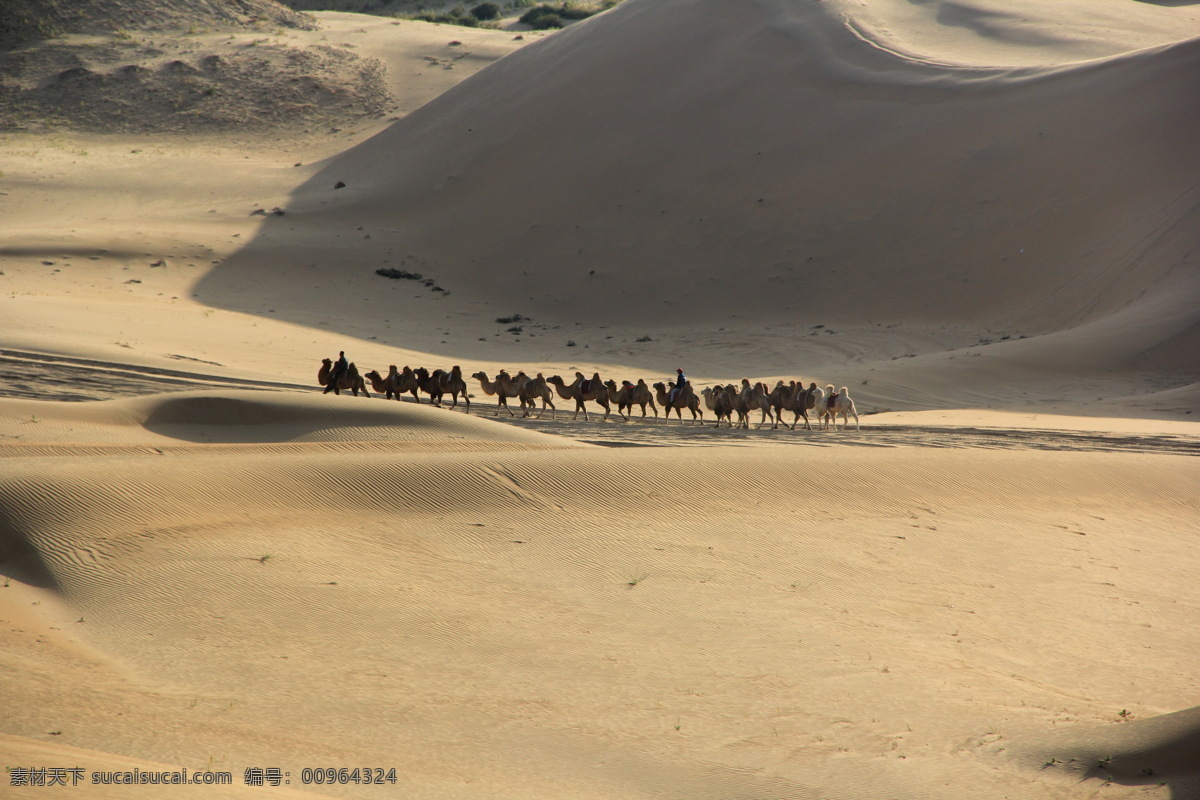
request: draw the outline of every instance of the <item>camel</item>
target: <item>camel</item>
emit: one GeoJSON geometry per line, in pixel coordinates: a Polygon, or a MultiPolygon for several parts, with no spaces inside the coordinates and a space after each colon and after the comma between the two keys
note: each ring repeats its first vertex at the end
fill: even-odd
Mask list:
{"type": "Polygon", "coordinates": [[[820,421],[822,429],[828,429],[830,419],[829,406],[829,402],[836,394],[833,384],[828,384],[815,402],[812,410],[817,419],[820,421]]]}
{"type": "Polygon", "coordinates": [[[591,400],[602,406],[605,411],[605,421],[609,418],[611,412],[608,389],[602,381],[597,373],[590,379],[585,378],[583,374],[577,371],[575,381],[568,385],[561,377],[556,375],[546,379],[547,383],[555,387],[560,397],[576,401],[576,408],[573,420],[577,419],[578,414],[581,409],[585,416],[585,422],[589,419],[584,401],[591,400]]]}
{"type": "Polygon", "coordinates": [[[333,363],[331,359],[324,358],[318,374],[318,381],[319,385],[326,387],[324,393],[331,391],[339,395],[341,390],[351,390],[356,398],[360,389],[365,397],[370,397],[363,379],[360,375],[354,362],[349,364],[346,372],[341,376],[335,385],[331,385],[329,381],[333,363]]]}
{"type": "MultiPolygon", "coordinates": [[[[671,409],[675,410],[682,424],[682,409],[687,408],[691,411],[694,424],[698,416],[701,423],[703,422],[703,412],[700,408],[700,402],[689,381],[675,393],[673,400],[669,394],[668,386],[662,382],[657,382],[653,385],[656,391],[658,403],[664,407],[666,419],[669,419],[671,409]]],[[[675,389],[675,384],[671,381],[670,388],[675,389]]]]}
{"type": "Polygon", "coordinates": [[[716,418],[716,428],[720,427],[722,418],[726,421],[729,427],[733,428],[732,415],[735,409],[735,397],[737,390],[732,386],[718,385],[706,388],[701,392],[706,405],[716,418]]]}
{"type": "Polygon", "coordinates": [[[817,398],[825,394],[813,382],[808,389],[803,388],[802,383],[795,381],[791,381],[786,385],[780,380],[770,396],[776,417],[775,428],[782,422],[782,410],[791,410],[794,414],[794,419],[790,429],[794,431],[801,416],[805,419],[805,430],[812,430],[808,414],[808,410],[813,408],[817,398]]]}
{"type": "Polygon", "coordinates": [[[646,409],[647,403],[657,418],[658,411],[654,401],[652,392],[643,379],[639,379],[637,385],[625,380],[619,388],[613,380],[606,381],[604,385],[608,388],[610,398],[617,403],[618,411],[628,422],[631,417],[632,409],[635,404],[641,406],[642,418],[646,417],[646,409]],[[628,415],[622,413],[626,408],[630,411],[628,415]]]}
{"type": "Polygon", "coordinates": [[[483,392],[489,396],[498,396],[496,416],[502,407],[512,416],[516,416],[507,406],[507,397],[517,396],[516,392],[509,394],[506,389],[506,385],[511,381],[503,370],[495,381],[490,380],[486,372],[481,371],[474,373],[471,377],[480,381],[483,392]]]}
{"type": "Polygon", "coordinates": [[[466,412],[470,413],[470,399],[460,365],[456,365],[448,372],[440,371],[439,381],[442,392],[452,396],[452,408],[456,407],[460,395],[462,396],[466,406],[466,412]]]}
{"type": "MultiPolygon", "coordinates": [[[[812,411],[814,416],[819,420],[826,410],[826,405],[828,397],[827,393],[817,386],[815,382],[811,382],[808,388],[804,390],[806,411],[812,411]]],[[[806,424],[806,429],[811,430],[808,413],[805,414],[806,424]]]]}
{"type": "Polygon", "coordinates": [[[432,404],[440,406],[443,395],[447,393],[443,386],[443,380],[444,370],[437,369],[430,373],[425,367],[420,367],[413,371],[418,380],[419,391],[430,396],[432,404]]]}
{"type": "Polygon", "coordinates": [[[524,383],[528,378],[523,371],[519,371],[516,377],[511,376],[506,370],[503,369],[498,372],[495,383],[500,389],[506,397],[517,397],[519,400],[524,383]]]}
{"type": "MultiPolygon", "coordinates": [[[[382,376],[375,370],[365,373],[363,377],[370,382],[375,392],[385,395],[386,399],[390,399],[394,396],[397,401],[401,400],[401,394],[407,389],[401,389],[401,376],[395,365],[390,365],[387,377],[382,376]]],[[[414,397],[416,397],[415,382],[413,388],[414,397]]]]}
{"type": "Polygon", "coordinates": [[[390,381],[398,400],[402,394],[411,393],[416,403],[420,404],[419,390],[420,386],[420,379],[414,370],[407,365],[401,370],[397,371],[395,366],[391,365],[386,380],[390,381]]]}
{"type": "MultiPolygon", "coordinates": [[[[853,415],[856,423],[856,431],[860,429],[859,420],[853,400],[849,396],[847,387],[842,386],[835,395],[831,394],[827,399],[827,415],[834,430],[837,430],[836,419],[839,414],[843,417],[842,431],[848,427],[848,421],[847,414],[853,415]]],[[[831,392],[833,387],[830,385],[826,388],[831,392]]]]}
{"type": "Polygon", "coordinates": [[[747,378],[742,378],[742,385],[737,401],[737,409],[739,413],[739,426],[749,428],[749,413],[758,408],[762,413],[759,429],[764,425],[768,418],[775,419],[769,394],[764,383],[758,382],[752,385],[747,378]]]}
{"type": "Polygon", "coordinates": [[[372,387],[376,393],[385,395],[387,399],[391,399],[393,395],[393,391],[388,381],[379,374],[377,370],[371,370],[363,375],[363,378],[371,383],[372,387]]]}
{"type": "Polygon", "coordinates": [[[552,419],[556,418],[556,409],[552,399],[553,395],[543,374],[539,372],[536,378],[529,378],[523,371],[518,374],[516,379],[519,389],[519,394],[524,416],[529,416],[533,410],[537,400],[541,400],[542,406],[539,418],[543,415],[548,404],[552,412],[552,419]]]}

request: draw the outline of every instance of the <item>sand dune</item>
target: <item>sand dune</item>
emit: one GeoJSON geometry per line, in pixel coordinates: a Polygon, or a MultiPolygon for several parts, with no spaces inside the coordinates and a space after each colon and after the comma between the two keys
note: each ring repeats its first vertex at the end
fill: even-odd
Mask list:
{"type": "MultiPolygon", "coordinates": [[[[310,400],[254,395],[174,396],[86,405],[12,405],[6,432],[31,408],[59,408],[46,425],[82,425],[97,438],[158,445],[108,457],[8,455],[0,488],[7,544],[17,550],[17,577],[56,589],[70,604],[41,635],[57,646],[104,653],[95,682],[142,698],[135,717],[155,726],[155,742],[120,740],[133,729],[117,722],[117,750],[162,763],[200,764],[214,748],[236,746],[235,763],[364,759],[400,767],[402,791],[455,797],[520,796],[541,790],[600,797],[627,790],[642,796],[848,796],[962,797],[965,784],[988,791],[1054,786],[1030,761],[1081,759],[1096,742],[1162,742],[1162,732],[1063,743],[1048,737],[1052,726],[1116,720],[1122,707],[1138,719],[1173,709],[1191,686],[1192,604],[1178,602],[1194,563],[1195,478],[1191,457],[1145,454],[1130,462],[1118,454],[851,449],[817,460],[805,449],[715,448],[695,457],[670,449],[528,449],[540,437],[434,409],[381,403],[332,415],[310,400]],[[277,442],[288,425],[298,446],[285,456],[253,450],[188,449],[195,441],[277,442]],[[412,430],[444,440],[446,450],[408,453],[391,445],[412,430]],[[374,449],[360,434],[366,414],[396,417],[374,449]],[[504,431],[485,451],[454,452],[454,439],[504,431]],[[833,467],[838,482],[815,492],[814,477],[833,467]],[[1010,737],[1026,748],[1025,767],[1006,754],[1010,737]],[[315,420],[357,433],[305,433],[315,420]],[[358,446],[334,453],[325,445],[345,438],[358,446]]],[[[113,750],[103,697],[93,712],[77,710],[61,736],[70,747],[113,750]]],[[[1168,748],[1139,758],[1171,780],[1196,777],[1168,748]]],[[[37,739],[50,722],[26,705],[10,733],[37,739]]],[[[337,796],[386,796],[357,787],[337,796]]]]}
{"type": "MultiPolygon", "coordinates": [[[[1035,339],[1011,350],[1014,364],[1031,368],[1022,389],[1054,375],[1152,372],[1187,381],[1194,379],[1196,275],[1192,247],[1197,220],[1194,83],[1200,48],[1194,39],[1078,63],[966,68],[917,61],[869,45],[821,3],[634,2],[516,54],[333,161],[296,192],[289,206],[296,218],[267,224],[260,239],[205,277],[199,296],[215,304],[249,311],[266,301],[257,284],[278,257],[302,264],[346,320],[371,296],[387,300],[381,319],[436,313],[436,307],[373,274],[382,265],[429,274],[476,318],[517,311],[551,327],[610,325],[657,333],[700,362],[734,342],[713,329],[769,325],[792,342],[788,362],[815,372],[833,365],[825,340],[800,338],[816,323],[836,323],[843,347],[872,347],[880,325],[942,328],[934,375],[950,349],[963,349],[984,336],[1035,339]],[[355,259],[343,258],[347,237],[355,238],[355,259]]],[[[634,363],[664,371],[674,367],[661,348],[642,348],[634,363]]],[[[563,334],[540,350],[562,356],[563,334]]],[[[276,302],[277,313],[308,315],[304,309],[276,302]]]]}
{"type": "MultiPolygon", "coordinates": [[[[136,797],[743,798],[1200,798],[1197,692],[1200,454],[1196,263],[1199,18],[1194,5],[1129,2],[627,0],[615,9],[547,37],[320,13],[320,30],[180,32],[172,46],[244,54],[327,47],[378,64],[397,118],[261,135],[168,122],[173,133],[80,134],[44,125],[0,137],[0,709],[0,758],[8,768],[82,768],[86,785],[61,791],[102,800],[136,797]],[[472,410],[319,393],[318,360],[344,349],[363,372],[393,364],[661,380],[683,366],[695,383],[792,379],[848,386],[862,415],[862,430],[722,429],[659,419],[508,418],[472,383],[472,410]],[[226,787],[90,784],[92,772],[228,771],[226,787]],[[394,768],[394,783],[306,783],[304,767],[394,768]],[[247,768],[286,770],[279,787],[246,785],[247,768]],[[417,280],[387,280],[380,267],[422,274],[417,280]]],[[[99,75],[116,53],[156,75],[158,29],[119,40],[63,41],[99,75]]],[[[0,79],[37,61],[34,50],[0,54],[0,79]]],[[[140,0],[125,0],[91,32],[121,28],[140,0]]],[[[0,797],[49,791],[15,787],[7,774],[0,797]]],[[[335,97],[314,112],[339,120],[335,97]]]]}

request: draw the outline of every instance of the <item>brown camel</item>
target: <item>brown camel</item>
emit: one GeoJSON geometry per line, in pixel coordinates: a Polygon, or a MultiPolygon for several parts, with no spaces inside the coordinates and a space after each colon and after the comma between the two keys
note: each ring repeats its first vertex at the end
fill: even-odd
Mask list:
{"type": "MultiPolygon", "coordinates": [[[[656,400],[665,409],[665,417],[669,420],[670,412],[674,409],[682,424],[682,408],[690,409],[695,424],[698,415],[700,422],[703,422],[703,412],[700,408],[700,401],[689,381],[674,394],[674,399],[670,397],[668,386],[662,382],[657,382],[653,385],[657,394],[656,400]]],[[[670,388],[674,388],[675,384],[671,381],[670,388]]]]}
{"type": "Polygon", "coordinates": [[[439,380],[443,394],[450,394],[452,398],[451,408],[456,408],[460,394],[465,402],[467,414],[470,410],[470,398],[460,365],[456,365],[448,372],[440,371],[439,380]]]}
{"type": "Polygon", "coordinates": [[[774,420],[769,394],[764,383],[758,382],[751,385],[748,379],[743,378],[738,400],[739,422],[741,427],[749,428],[748,418],[751,412],[757,409],[761,411],[762,415],[759,428],[763,426],[769,417],[774,420]]]}
{"type": "Polygon", "coordinates": [[[365,384],[354,363],[349,364],[346,372],[340,377],[335,385],[330,385],[329,380],[332,369],[332,359],[324,358],[318,374],[318,384],[325,387],[327,392],[331,390],[336,394],[340,395],[340,390],[351,390],[356,397],[361,389],[365,397],[370,397],[365,384]]]}
{"type": "Polygon", "coordinates": [[[416,403],[420,404],[419,392],[420,388],[420,380],[415,371],[407,365],[399,372],[393,364],[389,369],[389,373],[387,377],[392,383],[398,399],[402,394],[411,393],[416,403]]]}
{"type": "Polygon", "coordinates": [[[627,421],[631,418],[633,405],[639,405],[642,413],[642,418],[646,418],[646,408],[648,404],[657,418],[659,414],[650,387],[640,378],[636,385],[626,380],[618,387],[614,380],[605,381],[605,385],[609,392],[610,401],[616,403],[619,412],[627,421]],[[629,413],[624,413],[627,408],[629,413]]]}
{"type": "Polygon", "coordinates": [[[419,391],[430,396],[432,404],[440,406],[442,398],[445,393],[442,381],[444,370],[438,369],[430,373],[425,367],[420,367],[413,371],[418,380],[419,391]]]}
{"type": "Polygon", "coordinates": [[[597,373],[590,379],[585,378],[583,374],[577,371],[575,381],[571,384],[567,385],[561,377],[556,375],[546,379],[547,383],[554,386],[561,398],[575,400],[576,408],[573,420],[577,419],[578,414],[581,409],[585,416],[585,422],[589,419],[584,401],[591,400],[602,406],[605,411],[605,421],[609,418],[611,411],[609,400],[608,390],[597,373]]]}
{"type": "Polygon", "coordinates": [[[733,428],[732,416],[735,410],[737,390],[734,386],[717,385],[713,387],[707,387],[701,392],[706,405],[716,418],[716,427],[720,427],[722,418],[726,421],[729,427],[733,428]]]}
{"type": "Polygon", "coordinates": [[[518,373],[515,381],[518,385],[518,396],[520,400],[524,416],[530,416],[535,407],[537,401],[541,399],[542,405],[539,417],[543,416],[548,404],[552,412],[552,419],[556,418],[556,408],[552,400],[553,394],[543,374],[539,372],[536,378],[529,378],[523,371],[518,373]]]}
{"type": "Polygon", "coordinates": [[[382,376],[375,370],[365,373],[363,377],[370,382],[375,392],[385,395],[386,399],[391,399],[394,395],[396,400],[401,400],[400,375],[395,365],[390,365],[387,377],[382,376]]]}
{"type": "MultiPolygon", "coordinates": [[[[503,408],[512,416],[516,416],[507,405],[507,398],[517,394],[507,394],[505,387],[505,382],[498,376],[496,381],[490,380],[486,372],[480,371],[472,375],[472,378],[479,380],[484,393],[489,396],[498,396],[498,403],[496,413],[497,417],[501,408],[503,408]]],[[[508,376],[502,371],[501,375],[508,376]]]]}
{"type": "Polygon", "coordinates": [[[787,410],[794,412],[794,419],[790,429],[794,431],[801,416],[803,416],[806,430],[812,430],[811,426],[808,411],[814,408],[817,398],[824,393],[813,382],[806,390],[801,382],[791,381],[785,385],[781,380],[770,395],[776,418],[774,429],[782,422],[782,411],[787,410]]]}

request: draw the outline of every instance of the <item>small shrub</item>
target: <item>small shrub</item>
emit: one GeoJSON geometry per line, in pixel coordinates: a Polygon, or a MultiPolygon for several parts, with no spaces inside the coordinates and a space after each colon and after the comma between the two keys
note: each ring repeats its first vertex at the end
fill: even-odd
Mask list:
{"type": "Polygon", "coordinates": [[[501,9],[496,3],[488,2],[483,2],[471,8],[470,12],[473,17],[480,21],[485,21],[498,19],[501,15],[501,9]]]}
{"type": "Polygon", "coordinates": [[[476,17],[465,14],[460,15],[453,12],[447,13],[433,13],[428,12],[415,15],[413,18],[417,20],[437,23],[458,25],[468,27],[477,27],[479,22],[476,17]]]}
{"type": "Polygon", "coordinates": [[[536,29],[563,28],[568,20],[579,20],[592,16],[602,10],[612,7],[615,3],[605,3],[602,7],[598,8],[591,5],[571,2],[564,2],[558,5],[550,4],[540,4],[532,8],[520,17],[520,21],[536,29]]]}
{"type": "Polygon", "coordinates": [[[539,5],[522,15],[518,20],[537,30],[556,28],[562,28],[565,24],[552,5],[539,5]]]}

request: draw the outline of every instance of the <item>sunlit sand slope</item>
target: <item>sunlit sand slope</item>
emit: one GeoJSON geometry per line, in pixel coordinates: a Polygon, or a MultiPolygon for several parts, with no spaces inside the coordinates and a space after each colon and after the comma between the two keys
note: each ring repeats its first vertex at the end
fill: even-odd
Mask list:
{"type": "Polygon", "coordinates": [[[554,437],[520,437],[489,422],[415,407],[396,414],[395,436],[355,437],[353,430],[387,430],[345,399],[317,437],[307,401],[278,401],[281,426],[264,426],[259,449],[247,433],[266,421],[244,395],[95,404],[29,425],[79,425],[95,441],[155,444],[101,457],[67,449],[0,458],[0,521],[8,572],[23,579],[0,595],[6,617],[42,641],[7,651],[15,681],[4,688],[10,736],[162,763],[200,765],[215,754],[239,770],[257,763],[396,765],[399,786],[325,788],[337,796],[516,797],[960,797],[1007,791],[1029,797],[1070,797],[1085,755],[1110,746],[1115,763],[1159,770],[1179,787],[1198,777],[1177,753],[1194,734],[1126,723],[1185,708],[1195,696],[1197,526],[1195,458],[1171,455],[873,448],[532,448],[554,437]],[[453,437],[469,435],[479,450],[455,452],[453,437]],[[1057,727],[1083,731],[1069,743],[1049,736],[1057,727]],[[1166,741],[1162,758],[1131,753],[1166,741]],[[423,449],[397,445],[415,428],[423,449]],[[451,421],[421,428],[435,414],[451,421]]]}

